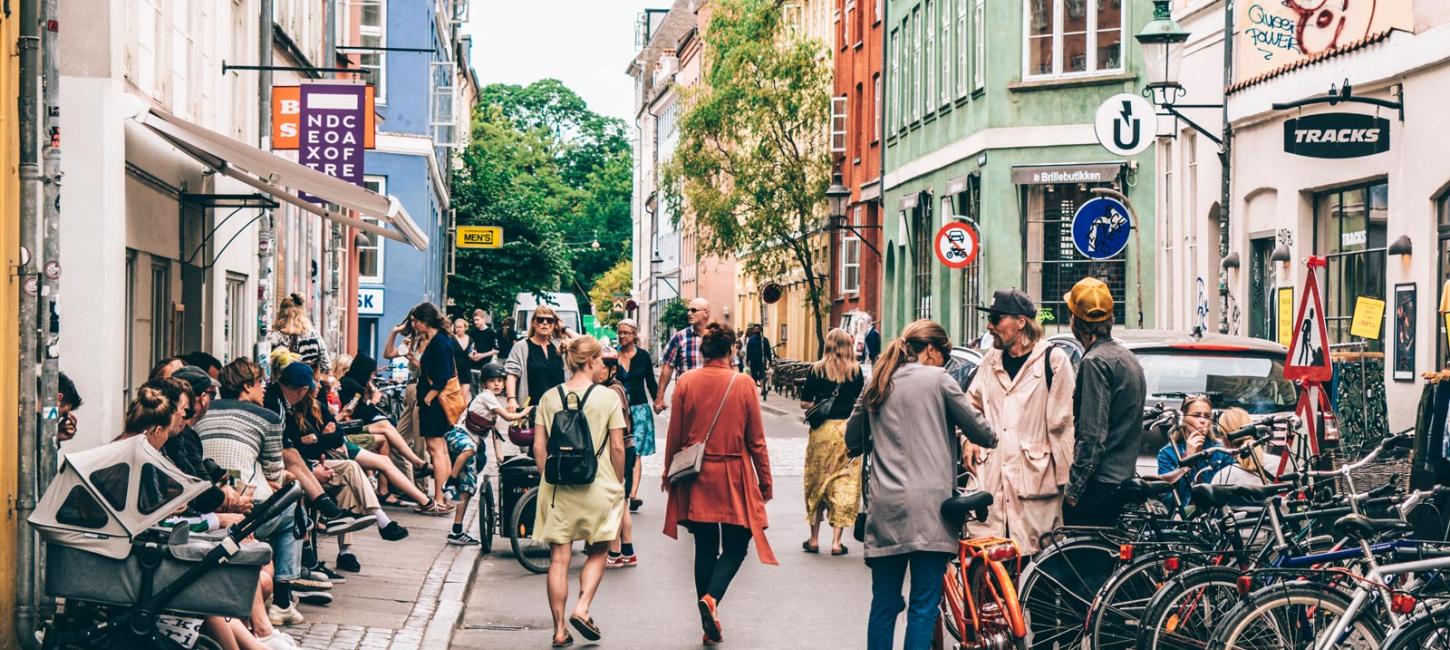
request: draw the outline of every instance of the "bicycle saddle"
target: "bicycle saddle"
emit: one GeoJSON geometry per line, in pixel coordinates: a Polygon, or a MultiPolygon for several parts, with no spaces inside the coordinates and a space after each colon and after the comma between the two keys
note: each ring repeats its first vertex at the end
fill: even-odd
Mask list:
{"type": "Polygon", "coordinates": [[[1337,535],[1354,537],[1360,539],[1372,538],[1380,533],[1395,531],[1404,531],[1413,529],[1413,525],[1398,518],[1371,518],[1357,514],[1351,514],[1340,518],[1334,522],[1333,529],[1337,535]]]}
{"type": "Polygon", "coordinates": [[[961,527],[974,512],[978,521],[985,521],[987,508],[994,502],[993,494],[985,491],[979,491],[961,495],[954,496],[942,502],[940,512],[943,518],[954,527],[961,527]]]}
{"type": "Polygon", "coordinates": [[[1127,480],[1120,484],[1119,493],[1125,500],[1142,501],[1170,492],[1173,488],[1173,483],[1161,481],[1150,481],[1135,477],[1127,480]]]}

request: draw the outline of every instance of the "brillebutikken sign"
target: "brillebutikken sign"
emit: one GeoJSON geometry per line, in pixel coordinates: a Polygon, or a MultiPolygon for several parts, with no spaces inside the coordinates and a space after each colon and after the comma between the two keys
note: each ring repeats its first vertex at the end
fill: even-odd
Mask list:
{"type": "Polygon", "coordinates": [[[1284,124],[1284,150],[1288,153],[1308,157],[1334,159],[1362,157],[1385,152],[1390,149],[1390,120],[1371,115],[1350,113],[1323,113],[1288,119],[1284,124]]]}

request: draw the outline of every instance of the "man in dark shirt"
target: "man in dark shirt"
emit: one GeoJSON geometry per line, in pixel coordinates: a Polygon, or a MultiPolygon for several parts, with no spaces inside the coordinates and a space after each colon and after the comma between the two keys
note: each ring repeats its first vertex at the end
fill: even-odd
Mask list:
{"type": "Polygon", "coordinates": [[[869,365],[874,365],[880,354],[881,348],[881,338],[880,333],[874,320],[865,335],[863,344],[865,360],[869,365]]]}
{"type": "Polygon", "coordinates": [[[758,324],[752,324],[747,329],[747,335],[744,347],[744,359],[750,375],[761,386],[761,399],[768,399],[768,385],[766,381],[767,368],[769,361],[773,356],[773,350],[769,340],[764,336],[762,327],[758,324]]]}
{"type": "Polygon", "coordinates": [[[1076,443],[1064,508],[1064,524],[1081,526],[1112,526],[1119,520],[1123,505],[1117,489],[1120,484],[1133,476],[1142,433],[1141,421],[1146,395],[1146,384],[1142,368],[1135,355],[1111,338],[1114,302],[1106,283],[1090,277],[1080,281],[1064,297],[1071,314],[1071,327],[1074,335],[1086,350],[1078,370],[1074,403],[1076,443]]]}
{"type": "Polygon", "coordinates": [[[192,406],[187,424],[183,430],[164,444],[163,452],[180,469],[188,474],[201,479],[209,479],[203,465],[204,457],[201,439],[191,425],[205,416],[216,391],[217,383],[200,367],[187,365],[172,374],[171,378],[183,382],[190,387],[192,394],[192,406]]]}
{"type": "Polygon", "coordinates": [[[498,359],[499,353],[499,347],[498,334],[493,328],[487,312],[481,309],[476,309],[472,316],[473,327],[468,331],[471,347],[469,358],[474,364],[474,368],[481,370],[483,366],[490,362],[498,359]]]}

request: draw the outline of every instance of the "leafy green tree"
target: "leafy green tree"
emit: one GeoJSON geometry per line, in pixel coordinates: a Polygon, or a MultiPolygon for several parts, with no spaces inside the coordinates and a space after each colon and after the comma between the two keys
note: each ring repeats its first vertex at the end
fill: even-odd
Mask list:
{"type": "Polygon", "coordinates": [[[600,276],[589,291],[589,295],[597,320],[605,327],[614,328],[623,317],[623,313],[614,311],[613,304],[617,296],[630,294],[633,282],[632,260],[626,259],[621,261],[600,276]]]}
{"type": "Polygon", "coordinates": [[[701,253],[738,257],[744,271],[758,278],[778,278],[798,271],[804,274],[818,349],[824,351],[826,283],[812,238],[820,232],[825,191],[830,182],[831,162],[827,138],[832,75],[826,46],[784,27],[780,2],[773,0],[719,0],[705,33],[705,63],[702,83],[683,92],[686,110],[680,122],[678,147],[664,171],[662,185],[677,221],[694,230],[701,253]]]}
{"type": "Polygon", "coordinates": [[[667,344],[672,335],[677,331],[688,326],[688,306],[682,299],[676,298],[663,304],[660,310],[658,329],[659,342],[663,345],[667,344]]]}

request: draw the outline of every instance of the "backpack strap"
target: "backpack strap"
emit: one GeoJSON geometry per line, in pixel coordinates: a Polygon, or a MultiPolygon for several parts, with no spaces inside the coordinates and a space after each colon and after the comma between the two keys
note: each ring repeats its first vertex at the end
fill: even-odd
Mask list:
{"type": "Polygon", "coordinates": [[[1054,373],[1051,362],[1051,356],[1056,347],[1051,345],[1043,356],[1044,362],[1045,379],[1048,390],[1051,391],[1052,389],[1054,373]]]}

